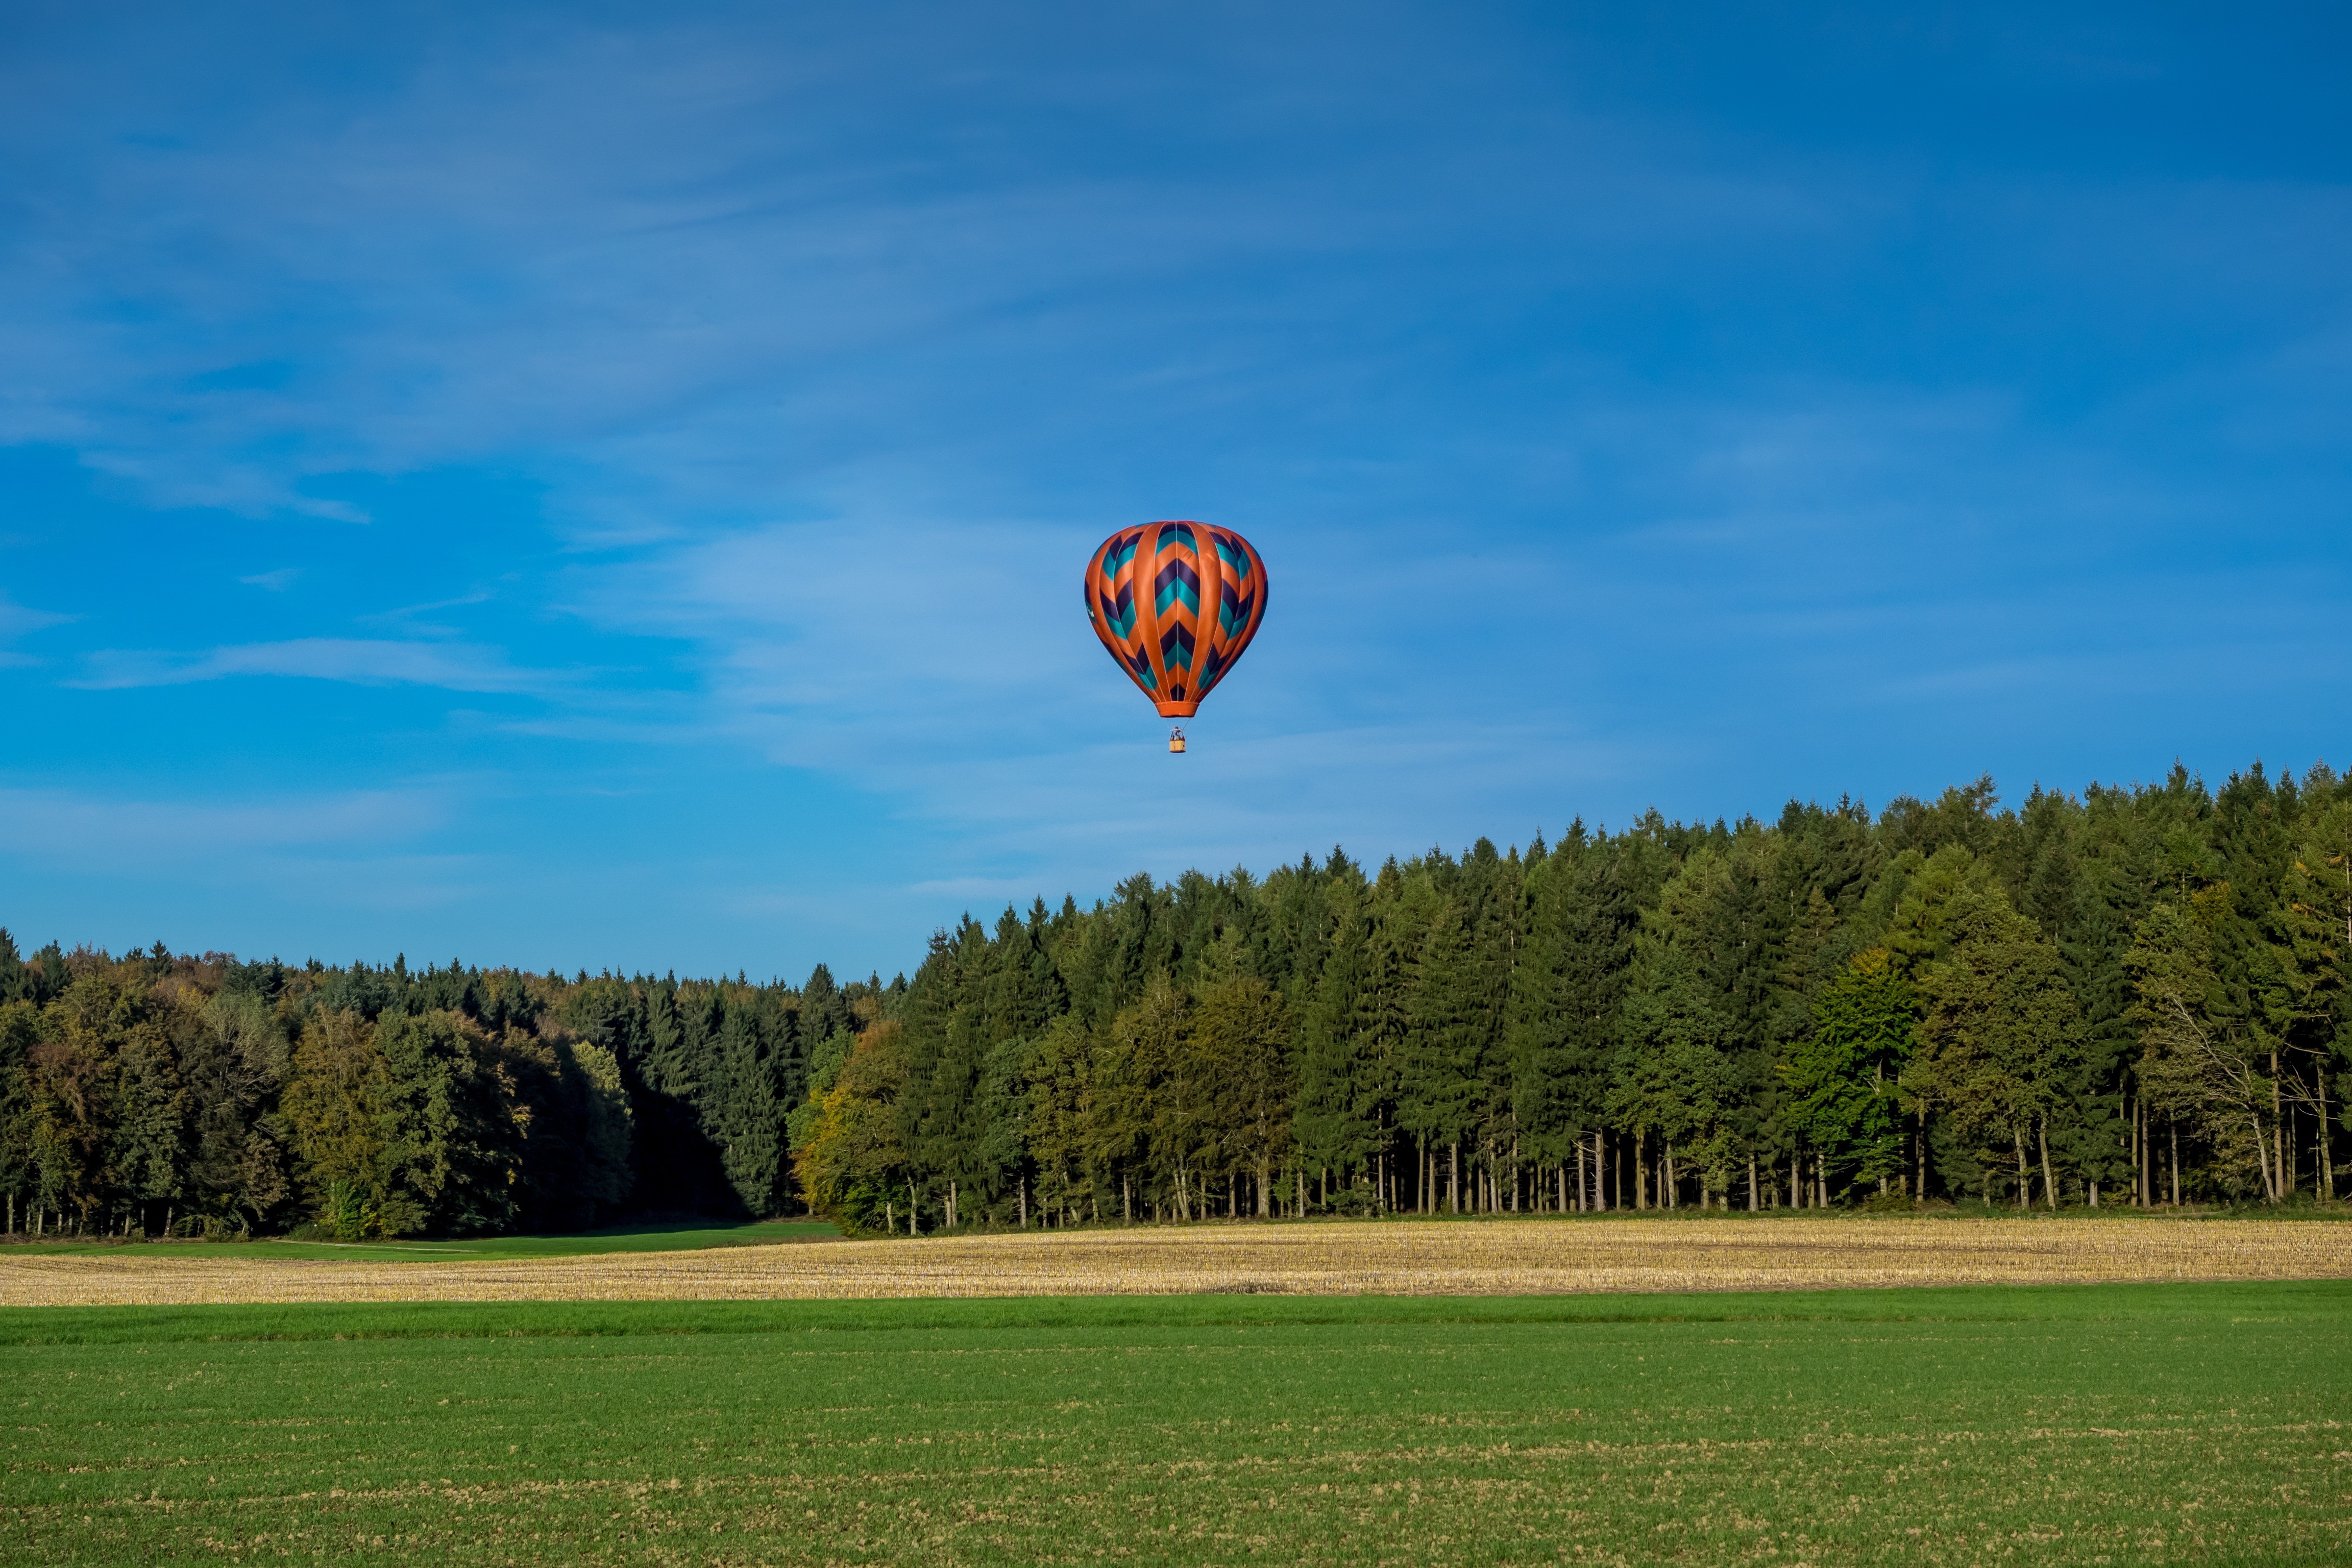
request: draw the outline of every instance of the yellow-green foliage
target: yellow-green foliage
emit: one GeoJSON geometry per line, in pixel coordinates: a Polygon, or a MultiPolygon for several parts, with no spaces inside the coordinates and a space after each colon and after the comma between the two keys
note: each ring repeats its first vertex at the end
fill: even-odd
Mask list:
{"type": "Polygon", "coordinates": [[[903,1186],[907,1162],[898,1104],[906,1076],[902,1029],[895,1023],[884,1022],[861,1034],[831,1088],[819,1101],[819,1113],[810,1141],[793,1155],[795,1175],[814,1211],[834,1220],[851,1235],[894,1227],[908,1214],[903,1186]]]}

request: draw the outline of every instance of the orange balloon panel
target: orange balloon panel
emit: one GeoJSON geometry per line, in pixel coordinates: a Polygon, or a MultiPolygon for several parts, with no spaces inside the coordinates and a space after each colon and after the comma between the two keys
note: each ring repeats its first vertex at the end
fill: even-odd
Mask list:
{"type": "Polygon", "coordinates": [[[1254,547],[1236,532],[1192,521],[1160,521],[1115,533],[1097,549],[1086,570],[1085,595],[1089,618],[1100,640],[1165,718],[1191,718],[1202,700],[1226,675],[1255,637],[1265,614],[1268,588],[1264,563],[1254,547]]]}

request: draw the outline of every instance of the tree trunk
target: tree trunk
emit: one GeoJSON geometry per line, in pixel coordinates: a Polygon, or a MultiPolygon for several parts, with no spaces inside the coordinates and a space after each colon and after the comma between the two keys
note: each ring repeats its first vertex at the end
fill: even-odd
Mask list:
{"type": "Polygon", "coordinates": [[[1020,1228],[1026,1230],[1028,1219],[1027,1184],[1024,1171],[1020,1176],[1018,1182],[1019,1205],[1018,1218],[1020,1228]]]}
{"type": "Polygon", "coordinates": [[[2312,1098],[2319,1101],[2319,1200],[2330,1205],[2336,1200],[2336,1155],[2328,1147],[2328,1064],[2312,1062],[2312,1098]]]}
{"type": "Polygon", "coordinates": [[[2314,1064],[2314,1080],[2317,1110],[2317,1133],[2316,1151],[2318,1194],[2323,1201],[2332,1202],[2335,1195],[2324,1060],[2314,1064]]]}
{"type": "Polygon", "coordinates": [[[1671,1139],[1662,1139],[1662,1207],[1667,1210],[1676,1208],[1678,1200],[1678,1185],[1675,1176],[1671,1139]]]}
{"type": "Polygon", "coordinates": [[[2177,1125],[2168,1121],[2170,1149],[2170,1205],[2177,1208],[2180,1203],[2180,1191],[2178,1131],[2177,1125]]]}
{"type": "Polygon", "coordinates": [[[2263,1139],[2258,1114],[2250,1114],[2250,1121],[2257,1147],[2258,1162],[2264,1177],[2266,1196],[2274,1202],[2276,1197],[2274,1176],[2269,1149],[2263,1139]]]}
{"type": "Polygon", "coordinates": [[[2150,1141],[2152,1134],[2152,1118],[2143,1098],[2135,1100],[2134,1121],[2135,1205],[2149,1208],[2155,1204],[2156,1187],[2150,1141]]]}
{"type": "Polygon", "coordinates": [[[1450,1160],[1448,1173],[1447,1199],[1449,1212],[1457,1215],[1462,1213],[1460,1148],[1459,1140],[1454,1140],[1449,1146],[1450,1160]]]}
{"type": "Polygon", "coordinates": [[[2039,1121],[2038,1132],[2041,1160],[2047,1206],[2053,1212],[2059,1207],[2047,1135],[2047,1118],[2043,1117],[2039,1121]]]}
{"type": "Polygon", "coordinates": [[[2279,1054],[2275,1050],[2270,1055],[2273,1089],[2273,1121],[2278,1176],[2273,1192],[2274,1200],[2288,1196],[2293,1189],[2293,1176],[2287,1155],[2288,1130],[2282,1097],[2283,1093],[2279,1054]]]}
{"type": "Polygon", "coordinates": [[[2136,1098],[2129,1102],[2130,1125],[2127,1144],[2134,1169],[2133,1193],[2130,1201],[2135,1205],[2144,1204],[2141,1149],[2142,1136],[2140,1128],[2141,1108],[2136,1098]]]}
{"type": "Polygon", "coordinates": [[[1122,1189],[1122,1223],[1129,1225],[1132,1224],[1131,1187],[1129,1174],[1122,1173],[1121,1182],[1122,1189]]]}

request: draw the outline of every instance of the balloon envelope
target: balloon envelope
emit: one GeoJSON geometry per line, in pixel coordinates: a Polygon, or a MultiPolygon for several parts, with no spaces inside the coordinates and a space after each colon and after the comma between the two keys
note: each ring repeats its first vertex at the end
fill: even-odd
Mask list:
{"type": "Polygon", "coordinates": [[[1254,637],[1265,612],[1267,584],[1264,562],[1244,538],[1231,531],[1188,521],[1160,521],[1117,532],[1097,549],[1086,570],[1085,595],[1090,621],[1102,643],[1164,717],[1191,718],[1202,700],[1226,676],[1254,637]]]}

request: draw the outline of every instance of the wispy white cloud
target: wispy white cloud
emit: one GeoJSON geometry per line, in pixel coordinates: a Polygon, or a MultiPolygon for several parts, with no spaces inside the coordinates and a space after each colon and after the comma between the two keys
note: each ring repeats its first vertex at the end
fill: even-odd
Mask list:
{"type": "Polygon", "coordinates": [[[238,578],[240,584],[262,588],[271,592],[282,592],[292,586],[301,574],[301,568],[289,566],[238,578]]]}
{"type": "Polygon", "coordinates": [[[421,617],[433,612],[467,608],[488,603],[493,596],[488,590],[477,590],[467,594],[355,616],[358,625],[394,628],[415,637],[457,637],[462,634],[456,626],[424,621],[421,617]]]}
{"type": "MultiPolygon", "coordinates": [[[[318,476],[533,453],[590,459],[563,488],[565,510],[599,539],[659,534],[697,506],[756,504],[921,450],[944,484],[999,467],[1008,434],[1099,428],[1106,410],[1160,416],[1276,401],[1349,360],[1367,391],[1390,380],[1397,343],[1347,346],[1350,316],[1450,253],[1515,254],[1532,230],[1563,229],[1532,289],[1614,276],[1695,242],[1816,240],[1853,221],[1843,196],[1785,179],[1712,171],[1639,133],[1570,113],[1516,68],[1447,28],[1393,16],[1398,30],[1434,35],[1410,70],[1387,48],[1335,51],[1318,26],[1251,21],[1247,48],[1179,27],[1191,65],[1154,61],[1118,27],[1039,28],[975,16],[870,27],[685,16],[616,31],[523,20],[424,34],[373,58],[366,109],[289,86],[171,143],[44,144],[51,243],[0,265],[0,342],[19,372],[0,401],[0,438],[68,439],[93,464],[169,503],[362,521],[364,509],[315,493],[318,476]],[[1336,117],[1276,159],[1233,158],[1218,133],[1192,145],[1190,79],[1202,69],[1227,77],[1218,119],[1291,139],[1297,114],[1336,117]],[[1036,158],[1008,121],[1044,113],[1161,150],[1151,159],[1036,158]],[[1464,121],[1437,84],[1503,86],[1534,119],[1464,121]],[[1311,47],[1331,80],[1307,93],[1280,49],[1311,47]],[[1020,35],[1040,53],[972,76],[974,51],[1003,51],[1020,35]]],[[[92,123],[153,122],[152,85],[178,79],[163,31],[124,58],[115,48],[19,84],[37,102],[63,90],[92,123]]]]}
{"type": "Polygon", "coordinates": [[[191,655],[142,650],[102,650],[88,656],[84,675],[70,684],[93,689],[181,685],[243,676],[268,676],[341,681],[365,685],[417,685],[470,692],[540,694],[576,688],[583,677],[577,671],[520,668],[511,665],[502,648],[455,643],[314,637],[219,647],[191,655]]]}
{"type": "Polygon", "coordinates": [[[4,593],[0,593],[0,642],[6,642],[49,626],[66,624],[77,618],[69,615],[36,609],[18,604],[4,593]]]}
{"type": "Polygon", "coordinates": [[[250,796],[231,801],[113,797],[85,791],[0,788],[0,847],[13,854],[73,861],[94,868],[122,868],[158,861],[226,864],[236,856],[257,852],[394,844],[429,832],[446,824],[453,806],[445,790],[363,791],[281,797],[250,796]]]}

